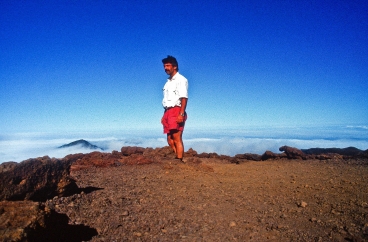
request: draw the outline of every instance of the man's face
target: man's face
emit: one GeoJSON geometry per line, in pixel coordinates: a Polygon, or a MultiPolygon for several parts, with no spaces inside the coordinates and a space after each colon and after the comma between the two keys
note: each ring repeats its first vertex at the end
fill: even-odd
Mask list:
{"type": "Polygon", "coordinates": [[[167,74],[170,75],[171,78],[177,71],[177,67],[172,65],[171,63],[167,63],[165,64],[164,65],[164,69],[167,74]]]}

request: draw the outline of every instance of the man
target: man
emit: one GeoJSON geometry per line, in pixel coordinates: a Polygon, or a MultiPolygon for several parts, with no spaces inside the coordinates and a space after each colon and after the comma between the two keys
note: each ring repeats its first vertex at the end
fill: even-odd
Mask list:
{"type": "Polygon", "coordinates": [[[164,133],[167,134],[167,141],[170,147],[172,148],[176,155],[176,158],[183,161],[184,149],[184,145],[182,139],[182,134],[184,130],[184,127],[187,116],[185,111],[186,109],[188,97],[188,83],[187,79],[178,72],[179,70],[178,63],[175,57],[169,56],[162,60],[164,67],[165,72],[169,75],[169,77],[163,89],[163,99],[162,104],[165,110],[161,122],[163,125],[164,133]]]}

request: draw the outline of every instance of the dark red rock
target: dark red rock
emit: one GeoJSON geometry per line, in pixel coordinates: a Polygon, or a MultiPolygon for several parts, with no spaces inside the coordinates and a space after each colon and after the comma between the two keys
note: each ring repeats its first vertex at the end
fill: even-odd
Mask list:
{"type": "Polygon", "coordinates": [[[314,155],[329,154],[333,153],[336,154],[347,156],[358,156],[363,153],[365,152],[361,150],[354,147],[348,147],[346,148],[318,148],[302,149],[302,151],[306,154],[314,155]]]}
{"type": "Polygon", "coordinates": [[[189,149],[187,150],[189,151],[186,151],[184,156],[187,157],[194,157],[198,155],[198,153],[194,150],[191,148],[189,149]]]}
{"type": "Polygon", "coordinates": [[[366,150],[361,152],[357,154],[357,157],[362,158],[368,158],[368,149],[366,150]]]}
{"type": "Polygon", "coordinates": [[[220,158],[220,156],[216,153],[209,153],[209,158],[220,158]]]}
{"type": "Polygon", "coordinates": [[[210,158],[210,154],[209,154],[205,152],[201,153],[197,155],[199,158],[210,158]]]}
{"type": "Polygon", "coordinates": [[[1,163],[0,166],[0,173],[3,172],[11,170],[19,163],[16,162],[3,162],[5,163],[1,163]]]}
{"type": "Polygon", "coordinates": [[[140,147],[136,147],[126,146],[128,147],[123,147],[121,148],[121,152],[124,156],[128,156],[134,154],[143,154],[143,153],[145,150],[145,148],[140,147]]]}
{"type": "Polygon", "coordinates": [[[112,157],[116,158],[120,158],[122,155],[119,151],[113,150],[111,154],[112,157]]]}
{"type": "Polygon", "coordinates": [[[153,159],[147,157],[139,154],[133,154],[129,156],[122,159],[121,162],[122,164],[129,165],[143,165],[153,163],[153,159]]]}
{"type": "Polygon", "coordinates": [[[49,213],[47,211],[40,209],[40,206],[38,202],[26,201],[0,201],[0,241],[29,241],[29,235],[30,237],[34,231],[47,227],[46,226],[45,216],[49,213]]]}
{"type": "Polygon", "coordinates": [[[280,151],[284,151],[287,156],[287,158],[292,159],[306,159],[306,154],[304,153],[299,149],[292,147],[287,146],[283,146],[279,148],[280,151]]]}
{"type": "Polygon", "coordinates": [[[233,157],[226,155],[219,155],[219,158],[222,160],[230,160],[232,157],[233,159],[233,157]]]}
{"type": "Polygon", "coordinates": [[[257,154],[254,154],[247,153],[243,154],[239,154],[235,155],[235,158],[239,159],[250,160],[256,161],[260,161],[262,160],[262,156],[257,154]]]}
{"type": "Polygon", "coordinates": [[[329,160],[333,159],[337,160],[336,159],[340,160],[344,159],[344,156],[342,155],[337,154],[333,153],[329,153],[325,154],[315,155],[315,159],[324,160],[329,160]]]}
{"type": "Polygon", "coordinates": [[[72,160],[67,161],[55,159],[56,158],[51,159],[47,156],[39,158],[26,160],[16,165],[13,169],[0,173],[0,200],[23,200],[44,201],[55,196],[65,196],[75,192],[78,188],[74,180],[69,175],[72,160]]]}
{"type": "Polygon", "coordinates": [[[114,151],[111,153],[103,153],[95,151],[84,155],[74,162],[71,168],[74,171],[93,167],[97,167],[99,168],[115,166],[128,165],[140,165],[149,164],[155,161],[155,156],[166,156],[162,152],[163,148],[159,148],[155,149],[149,148],[145,149],[140,147],[123,147],[122,152],[114,151]]]}
{"type": "Polygon", "coordinates": [[[84,155],[82,156],[74,162],[71,168],[71,170],[78,170],[87,168],[92,167],[99,167],[103,168],[104,167],[117,166],[121,165],[121,159],[123,156],[118,152],[108,153],[104,153],[96,151],[84,155]]]}
{"type": "Polygon", "coordinates": [[[87,241],[91,240],[93,236],[97,235],[96,229],[81,225],[68,225],[69,218],[64,214],[60,214],[51,209],[42,205],[38,202],[26,201],[0,201],[0,241],[68,241],[72,242],[83,241],[87,241]]]}
{"type": "Polygon", "coordinates": [[[261,157],[262,160],[277,159],[281,158],[277,155],[279,154],[276,154],[270,151],[266,151],[261,157]]]}
{"type": "Polygon", "coordinates": [[[170,158],[175,158],[175,154],[172,149],[171,147],[167,146],[160,148],[154,148],[156,149],[150,148],[146,148],[143,154],[144,156],[149,157],[154,159],[158,159],[163,157],[170,158]]]}

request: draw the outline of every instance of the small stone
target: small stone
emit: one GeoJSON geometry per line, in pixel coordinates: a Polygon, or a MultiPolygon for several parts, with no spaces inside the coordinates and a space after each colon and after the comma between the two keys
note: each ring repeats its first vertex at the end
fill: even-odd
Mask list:
{"type": "Polygon", "coordinates": [[[236,226],[236,222],[232,221],[231,223],[230,221],[230,227],[235,227],[236,226]]]}
{"type": "Polygon", "coordinates": [[[129,215],[129,211],[125,210],[126,211],[123,211],[121,215],[124,216],[128,216],[129,215]]]}
{"type": "Polygon", "coordinates": [[[300,207],[305,208],[308,204],[306,202],[302,201],[303,202],[300,202],[297,204],[299,208],[300,207]]]}
{"type": "Polygon", "coordinates": [[[70,207],[74,207],[75,206],[73,202],[72,202],[66,206],[70,207]]]}

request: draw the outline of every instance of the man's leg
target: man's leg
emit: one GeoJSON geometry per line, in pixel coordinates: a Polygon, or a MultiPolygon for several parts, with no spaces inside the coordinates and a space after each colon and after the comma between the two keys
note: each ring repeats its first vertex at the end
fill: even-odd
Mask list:
{"type": "Polygon", "coordinates": [[[169,145],[173,150],[176,155],[176,149],[175,144],[173,139],[172,134],[170,131],[167,135],[167,141],[169,145]]]}
{"type": "Polygon", "coordinates": [[[173,140],[176,151],[177,158],[182,159],[184,154],[184,145],[182,139],[182,131],[178,130],[171,130],[172,136],[172,140],[173,140]]]}

